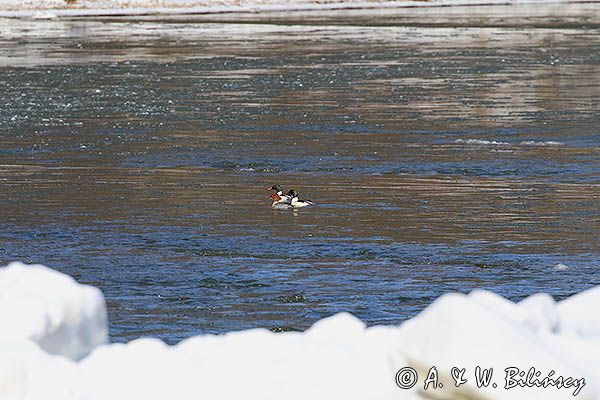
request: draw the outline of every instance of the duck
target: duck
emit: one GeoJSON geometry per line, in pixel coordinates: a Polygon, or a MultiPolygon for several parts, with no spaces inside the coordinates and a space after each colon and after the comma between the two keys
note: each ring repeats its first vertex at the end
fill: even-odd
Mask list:
{"type": "Polygon", "coordinates": [[[301,199],[299,199],[299,197],[297,193],[294,189],[291,189],[287,194],[287,196],[291,197],[290,204],[293,208],[307,207],[308,206],[315,205],[315,203],[309,200],[301,199]]]}
{"type": "MultiPolygon", "coordinates": [[[[275,191],[275,196],[276,194],[279,198],[279,199],[275,201],[282,203],[291,203],[292,198],[293,197],[288,194],[284,194],[282,188],[279,184],[276,184],[266,189],[275,191]]],[[[271,194],[270,198],[274,200],[275,200],[271,194]]]]}
{"type": "Polygon", "coordinates": [[[273,202],[271,206],[273,209],[282,210],[290,210],[294,208],[290,203],[290,201],[287,196],[285,198],[275,193],[276,194],[272,194],[269,196],[273,201],[273,202]]]}

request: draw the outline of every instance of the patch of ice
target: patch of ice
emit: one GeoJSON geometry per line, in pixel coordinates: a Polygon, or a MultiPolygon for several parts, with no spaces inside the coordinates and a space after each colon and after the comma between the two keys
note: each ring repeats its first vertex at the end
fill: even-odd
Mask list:
{"type": "Polygon", "coordinates": [[[582,337],[593,337],[600,342],[600,312],[596,309],[600,303],[600,286],[595,287],[572,296],[558,303],[558,310],[563,329],[570,331],[582,337]]]}
{"type": "Polygon", "coordinates": [[[562,263],[557,263],[553,268],[556,270],[560,271],[564,271],[570,269],[570,267],[562,263]]]}
{"type": "MultiPolygon", "coordinates": [[[[533,366],[545,376],[552,371],[557,376],[580,378],[585,376],[585,370],[578,360],[556,349],[549,347],[536,331],[522,325],[522,321],[529,323],[531,318],[523,318],[530,310],[524,307],[527,312],[523,314],[518,305],[512,304],[494,294],[480,292],[470,296],[459,294],[449,294],[441,297],[424,310],[421,314],[402,325],[399,341],[402,346],[398,348],[424,373],[433,365],[444,374],[445,382],[453,382],[450,373],[453,367],[465,368],[470,374],[468,382],[458,388],[448,384],[436,393],[442,398],[479,398],[512,400],[519,399],[565,399],[572,395],[573,390],[564,388],[515,387],[509,390],[503,390],[506,368],[515,367],[526,372],[533,366]],[[472,373],[478,368],[493,368],[497,388],[492,385],[478,387],[472,373]]],[[[593,399],[597,395],[591,387],[586,385],[578,395],[578,399],[593,399]]]]}
{"type": "Polygon", "coordinates": [[[538,294],[531,296],[516,304],[503,297],[492,292],[481,290],[475,290],[469,294],[469,298],[478,304],[487,308],[496,315],[515,325],[518,328],[524,328],[534,333],[541,332],[554,332],[558,330],[559,320],[554,299],[550,295],[544,294],[538,294]]]}
{"type": "Polygon", "coordinates": [[[78,395],[87,399],[135,398],[154,399],[176,398],[181,399],[296,399],[323,398],[364,399],[411,399],[414,391],[401,391],[395,384],[394,378],[396,371],[408,363],[401,355],[392,351],[396,343],[397,329],[366,328],[360,320],[348,314],[339,314],[320,321],[304,333],[291,332],[278,334],[262,329],[256,329],[222,335],[196,336],[171,347],[156,339],[139,339],[123,345],[102,346],[81,362],[78,395]]]}
{"type": "MultiPolygon", "coordinates": [[[[236,13],[286,11],[318,12],[324,10],[365,9],[418,8],[447,7],[452,6],[505,5],[507,0],[431,0],[427,1],[411,0],[361,0],[363,1],[333,0],[322,1],[316,0],[255,0],[249,1],[229,0],[96,0],[76,1],[68,4],[63,0],[0,0],[0,16],[11,17],[30,17],[42,10],[50,10],[59,17],[85,16],[136,15],[148,15],[157,14],[170,15],[185,14],[236,13]]],[[[527,4],[548,3],[550,0],[515,0],[514,3],[527,4]]],[[[552,2],[566,3],[570,0],[554,0],[552,2]]]]}
{"type": "Polygon", "coordinates": [[[551,147],[556,146],[565,146],[565,143],[561,142],[553,141],[523,141],[519,143],[522,146],[538,146],[543,147],[547,146],[551,147]]]}
{"type": "MultiPolygon", "coordinates": [[[[476,139],[456,139],[453,143],[460,144],[472,145],[487,146],[502,146],[515,145],[509,142],[492,140],[476,139]]],[[[552,147],[565,146],[565,143],[554,141],[523,141],[517,144],[520,146],[543,147],[552,147]]]]}
{"type": "Polygon", "coordinates": [[[14,400],[19,399],[71,399],[75,398],[71,392],[71,383],[76,379],[77,365],[74,361],[62,356],[51,355],[44,351],[33,341],[26,339],[12,339],[0,338],[0,399],[14,400]]]}
{"type": "Polygon", "coordinates": [[[545,377],[553,370],[555,375],[587,380],[576,399],[600,399],[600,314],[594,311],[600,300],[600,286],[556,303],[548,294],[535,294],[516,304],[492,292],[477,290],[468,295],[448,294],[439,298],[417,316],[399,326],[378,326],[370,328],[350,314],[342,313],[319,321],[305,332],[274,333],[264,329],[255,329],[221,335],[199,335],[170,346],[157,339],[138,339],[125,344],[97,345],[106,341],[106,318],[103,300],[98,290],[78,284],[69,277],[44,267],[14,263],[0,270],[0,317],[3,323],[0,333],[0,399],[79,399],[92,400],[141,398],[146,399],[283,399],[333,398],[356,399],[423,399],[423,380],[434,365],[444,386],[424,394],[447,399],[547,400],[572,398],[576,387],[562,388],[515,387],[509,390],[504,389],[505,368],[517,367],[526,372],[533,366],[545,377]],[[415,367],[419,375],[418,384],[408,390],[399,389],[395,383],[395,372],[407,366],[415,367]],[[61,355],[51,355],[42,349],[73,356],[72,345],[81,350],[82,338],[98,338],[95,345],[88,339],[86,349],[96,346],[91,353],[77,362],[61,355]],[[494,368],[493,381],[498,387],[476,385],[476,367],[494,368]],[[454,385],[452,367],[465,368],[468,381],[458,388],[454,385]],[[54,337],[51,347],[43,338],[54,337]]]}
{"type": "Polygon", "coordinates": [[[37,12],[32,15],[32,19],[37,20],[45,20],[54,19],[58,18],[58,15],[56,13],[50,12],[37,12]]]}
{"type": "Polygon", "coordinates": [[[29,339],[37,343],[41,348],[50,353],[64,355],[73,359],[77,359],[85,355],[95,347],[108,341],[106,310],[103,295],[97,288],[79,284],[70,277],[41,265],[26,265],[19,263],[12,263],[4,268],[0,268],[0,320],[2,324],[0,331],[0,339],[29,339]]]}
{"type": "Polygon", "coordinates": [[[511,144],[507,142],[497,141],[493,140],[493,141],[478,139],[458,139],[454,142],[458,144],[479,145],[492,145],[496,146],[509,145],[511,144]]]}

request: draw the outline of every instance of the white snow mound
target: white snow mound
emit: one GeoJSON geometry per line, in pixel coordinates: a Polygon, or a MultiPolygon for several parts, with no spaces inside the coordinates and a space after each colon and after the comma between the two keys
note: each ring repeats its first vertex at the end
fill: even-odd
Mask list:
{"type": "Polygon", "coordinates": [[[63,355],[76,360],[85,355],[97,346],[108,342],[107,316],[104,298],[100,290],[94,287],[79,284],[71,277],[41,265],[26,265],[15,262],[0,270],[0,320],[2,324],[0,331],[0,339],[30,339],[49,353],[63,355]]]}
{"type": "Polygon", "coordinates": [[[399,326],[377,326],[368,328],[354,316],[344,313],[320,320],[305,332],[274,333],[264,329],[255,329],[218,335],[198,335],[171,347],[156,338],[137,339],[126,344],[107,344],[106,311],[102,295],[97,289],[77,283],[69,277],[44,267],[14,263],[0,270],[0,317],[3,323],[0,333],[0,399],[80,399],[90,400],[119,399],[222,399],[243,398],[249,400],[342,398],[348,400],[486,399],[509,400],[600,399],[600,320],[594,307],[600,300],[600,288],[588,290],[558,303],[548,294],[536,294],[516,304],[491,292],[477,290],[468,295],[448,294],[439,298],[417,316],[399,326]],[[525,374],[534,367],[540,380],[548,376],[571,378],[567,387],[525,385],[506,388],[509,368],[517,368],[525,374]],[[396,383],[396,372],[409,367],[416,369],[419,378],[414,386],[402,390],[396,383]],[[489,385],[477,385],[476,369],[494,369],[489,385]],[[433,366],[438,374],[439,387],[424,389],[424,383],[433,366]],[[465,382],[457,388],[455,368],[464,370],[465,382]]]}

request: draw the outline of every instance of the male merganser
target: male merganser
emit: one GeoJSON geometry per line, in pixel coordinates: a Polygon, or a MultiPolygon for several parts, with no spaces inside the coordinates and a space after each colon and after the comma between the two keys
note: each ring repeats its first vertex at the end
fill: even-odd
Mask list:
{"type": "MultiPolygon", "coordinates": [[[[277,196],[281,198],[280,199],[276,201],[283,203],[291,203],[292,198],[293,197],[288,194],[283,194],[283,190],[281,186],[277,184],[276,184],[267,189],[268,190],[273,190],[275,191],[277,196]]],[[[273,199],[272,195],[271,198],[273,199]]]]}
{"type": "Polygon", "coordinates": [[[285,198],[277,194],[271,194],[270,197],[273,201],[273,202],[271,206],[273,209],[284,210],[290,210],[294,208],[290,203],[287,197],[285,198]]]}
{"type": "Polygon", "coordinates": [[[291,197],[291,199],[290,203],[293,208],[297,208],[309,206],[314,205],[315,203],[309,200],[299,200],[297,192],[293,189],[292,189],[286,194],[291,197]]]}

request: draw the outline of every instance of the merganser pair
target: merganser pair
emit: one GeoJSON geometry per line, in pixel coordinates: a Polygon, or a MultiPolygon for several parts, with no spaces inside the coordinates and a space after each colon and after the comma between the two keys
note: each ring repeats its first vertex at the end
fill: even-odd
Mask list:
{"type": "Polygon", "coordinates": [[[280,185],[274,185],[267,189],[270,190],[274,190],[276,193],[270,195],[270,197],[273,201],[272,206],[273,209],[291,209],[304,207],[314,205],[313,201],[307,200],[300,200],[297,193],[293,188],[287,194],[283,194],[283,191],[280,185]]]}

